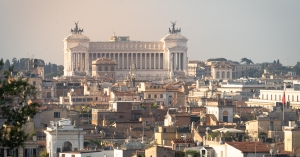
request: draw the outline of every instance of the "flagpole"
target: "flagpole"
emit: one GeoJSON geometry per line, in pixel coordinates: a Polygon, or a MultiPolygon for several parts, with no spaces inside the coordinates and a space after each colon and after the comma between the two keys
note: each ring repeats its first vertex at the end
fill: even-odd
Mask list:
{"type": "Polygon", "coordinates": [[[285,95],[286,85],[284,82],[284,91],[282,100],[283,108],[283,127],[285,124],[285,106],[286,102],[285,95]]]}

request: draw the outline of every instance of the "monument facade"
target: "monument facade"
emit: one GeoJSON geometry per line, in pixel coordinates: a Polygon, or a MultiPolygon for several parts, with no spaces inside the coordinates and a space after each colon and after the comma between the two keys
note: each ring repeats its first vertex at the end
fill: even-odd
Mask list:
{"type": "Polygon", "coordinates": [[[75,28],[71,30],[71,34],[64,39],[64,76],[92,76],[92,62],[100,58],[105,58],[117,61],[116,62],[116,80],[121,80],[128,76],[131,64],[135,64],[138,79],[147,79],[152,80],[164,78],[171,78],[174,76],[187,76],[187,49],[188,51],[187,43],[188,39],[181,35],[181,29],[175,28],[176,22],[171,22],[173,27],[169,28],[169,33],[159,41],[149,42],[151,41],[131,41],[128,36],[117,36],[114,34],[110,37],[109,41],[93,42],[87,36],[83,35],[84,30],[78,27],[78,23],[77,21],[75,28]]]}

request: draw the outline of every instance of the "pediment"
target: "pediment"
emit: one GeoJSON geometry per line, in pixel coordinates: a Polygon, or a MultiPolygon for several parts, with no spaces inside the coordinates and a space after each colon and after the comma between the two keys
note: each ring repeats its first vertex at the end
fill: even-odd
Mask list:
{"type": "Polygon", "coordinates": [[[72,51],[87,51],[88,49],[88,48],[81,45],[77,45],[79,46],[76,46],[72,48],[69,49],[72,51]]]}
{"type": "Polygon", "coordinates": [[[187,51],[187,47],[182,46],[178,45],[179,46],[175,46],[168,49],[170,50],[182,50],[187,51]]]}

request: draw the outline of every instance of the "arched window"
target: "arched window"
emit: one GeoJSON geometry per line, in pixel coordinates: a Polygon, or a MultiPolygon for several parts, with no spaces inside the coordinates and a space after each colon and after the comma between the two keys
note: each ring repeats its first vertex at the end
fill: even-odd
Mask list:
{"type": "Polygon", "coordinates": [[[98,71],[102,71],[102,67],[100,66],[98,66],[98,71]]]}
{"type": "Polygon", "coordinates": [[[227,72],[227,78],[231,78],[230,73],[231,72],[227,72]]]}
{"type": "Polygon", "coordinates": [[[218,72],[216,72],[216,77],[217,79],[220,78],[220,73],[218,72]]]}
{"type": "Polygon", "coordinates": [[[106,65],[105,67],[105,71],[108,71],[108,67],[106,65]]]}
{"type": "Polygon", "coordinates": [[[225,72],[223,70],[222,74],[222,78],[225,78],[225,72]]]}

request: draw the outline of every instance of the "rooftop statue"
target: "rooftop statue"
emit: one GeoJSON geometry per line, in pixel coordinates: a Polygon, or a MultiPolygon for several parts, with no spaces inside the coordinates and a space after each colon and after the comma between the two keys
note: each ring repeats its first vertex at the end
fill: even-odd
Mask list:
{"type": "Polygon", "coordinates": [[[73,29],[71,29],[71,33],[76,34],[80,34],[84,32],[84,30],[79,28],[78,25],[79,21],[73,23],[75,23],[75,28],[73,29]]]}
{"type": "Polygon", "coordinates": [[[181,32],[181,28],[178,29],[178,27],[176,30],[175,26],[176,24],[176,20],[175,22],[170,21],[172,25],[172,30],[170,27],[169,29],[169,34],[180,34],[181,32]]]}

